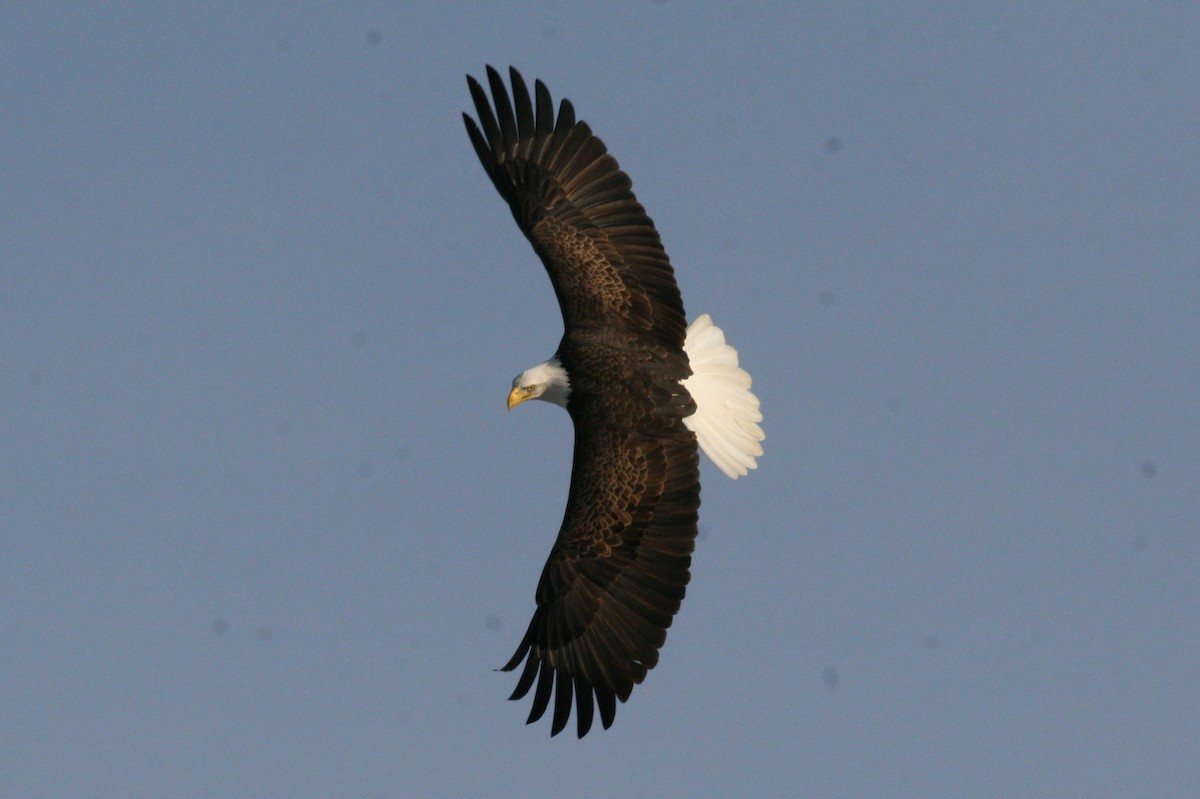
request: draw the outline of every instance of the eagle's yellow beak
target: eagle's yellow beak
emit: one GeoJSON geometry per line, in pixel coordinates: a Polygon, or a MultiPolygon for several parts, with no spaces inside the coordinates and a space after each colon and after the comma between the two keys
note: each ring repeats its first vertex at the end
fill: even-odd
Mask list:
{"type": "Polygon", "coordinates": [[[507,406],[510,411],[529,397],[529,392],[525,389],[519,387],[515,387],[511,391],[507,398],[507,406]]]}

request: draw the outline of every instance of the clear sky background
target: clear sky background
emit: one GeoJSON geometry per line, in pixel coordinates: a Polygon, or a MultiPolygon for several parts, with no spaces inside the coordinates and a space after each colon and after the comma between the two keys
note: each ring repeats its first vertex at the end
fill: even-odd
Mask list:
{"type": "Polygon", "coordinates": [[[630,796],[975,797],[1197,797],[1200,785],[1200,6],[1105,4],[508,3],[196,3],[5,4],[0,12],[0,797],[191,797],[630,796]],[[615,727],[580,740],[524,724],[529,702],[506,703],[516,677],[496,672],[518,645],[565,500],[571,443],[569,417],[550,405],[503,408],[512,375],[552,354],[562,324],[545,274],[475,159],[459,115],[471,106],[463,75],[511,63],[572,101],[630,174],[672,257],[690,316],[711,311],[754,376],[768,432],[760,471],[733,483],[707,462],[694,578],[656,669],[618,711],[615,727]]]}

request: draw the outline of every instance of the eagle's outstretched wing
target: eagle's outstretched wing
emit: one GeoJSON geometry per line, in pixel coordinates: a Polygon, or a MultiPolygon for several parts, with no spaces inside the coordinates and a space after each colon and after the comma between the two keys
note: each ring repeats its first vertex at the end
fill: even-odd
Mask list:
{"type": "Polygon", "coordinates": [[[575,428],[575,449],[569,496],[562,526],[539,582],[533,619],[506,671],[526,662],[512,699],[520,699],[536,684],[529,722],[540,719],[554,695],[552,735],[564,729],[574,701],[580,738],[590,729],[597,706],[604,728],[612,724],[617,700],[625,701],[655,663],[688,581],[700,499],[696,437],[681,421],[696,409],[680,381],[691,375],[683,345],[686,327],[682,301],[658,233],[631,191],[631,181],[565,99],[555,120],[550,94],[540,81],[535,83],[536,107],[518,71],[511,70],[512,102],[500,74],[488,67],[494,111],[481,84],[467,77],[480,123],[463,114],[468,133],[483,166],[547,268],[563,314],[564,336],[556,354],[572,385],[568,406],[575,428]]]}
{"type": "Polygon", "coordinates": [[[655,227],[633,194],[631,181],[585,122],[577,121],[571,101],[562,99],[556,121],[549,92],[541,81],[535,81],[536,113],[521,74],[510,68],[514,101],[510,102],[503,80],[492,67],[486,70],[495,103],[494,113],[482,86],[468,75],[468,83],[479,117],[479,125],[464,112],[464,122],[481,163],[545,265],[559,301],[567,335],[577,326],[624,327],[646,342],[659,342],[676,353],[681,351],[686,329],[684,310],[672,270],[655,227]]]}

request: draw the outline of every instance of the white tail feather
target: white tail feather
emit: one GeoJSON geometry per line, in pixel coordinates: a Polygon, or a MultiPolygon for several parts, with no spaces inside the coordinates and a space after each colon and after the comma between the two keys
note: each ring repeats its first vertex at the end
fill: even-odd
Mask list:
{"type": "Polygon", "coordinates": [[[752,382],[748,373],[739,367],[737,352],[726,343],[723,332],[713,324],[709,315],[703,314],[688,327],[684,346],[693,374],[682,382],[696,403],[697,409],[693,415],[684,419],[685,425],[695,433],[701,449],[729,477],[734,479],[757,467],[756,458],[764,454],[760,442],[766,437],[758,423],[762,421],[759,400],[750,390],[752,382]]]}

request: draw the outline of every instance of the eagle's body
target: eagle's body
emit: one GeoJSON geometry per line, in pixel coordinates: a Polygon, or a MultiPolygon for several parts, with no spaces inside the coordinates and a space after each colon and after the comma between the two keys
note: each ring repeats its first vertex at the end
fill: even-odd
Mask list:
{"type": "Polygon", "coordinates": [[[606,729],[613,722],[616,700],[624,701],[654,665],[688,580],[700,504],[698,445],[732,478],[747,472],[761,453],[758,403],[732,349],[706,315],[687,328],[679,290],[658,233],[631,191],[631,182],[565,99],[555,120],[549,93],[540,81],[535,84],[536,108],[517,70],[511,70],[512,102],[498,72],[487,68],[495,112],[480,84],[467,77],[480,123],[464,114],[467,130],[483,166],[546,267],[562,311],[565,333],[553,358],[517,376],[508,399],[510,408],[527,399],[542,399],[566,407],[574,422],[575,446],[570,489],[562,526],[538,584],[536,614],[506,671],[526,662],[512,699],[523,697],[537,683],[529,721],[540,719],[554,694],[553,735],[565,726],[574,701],[580,738],[590,729],[596,706],[606,729]]]}

